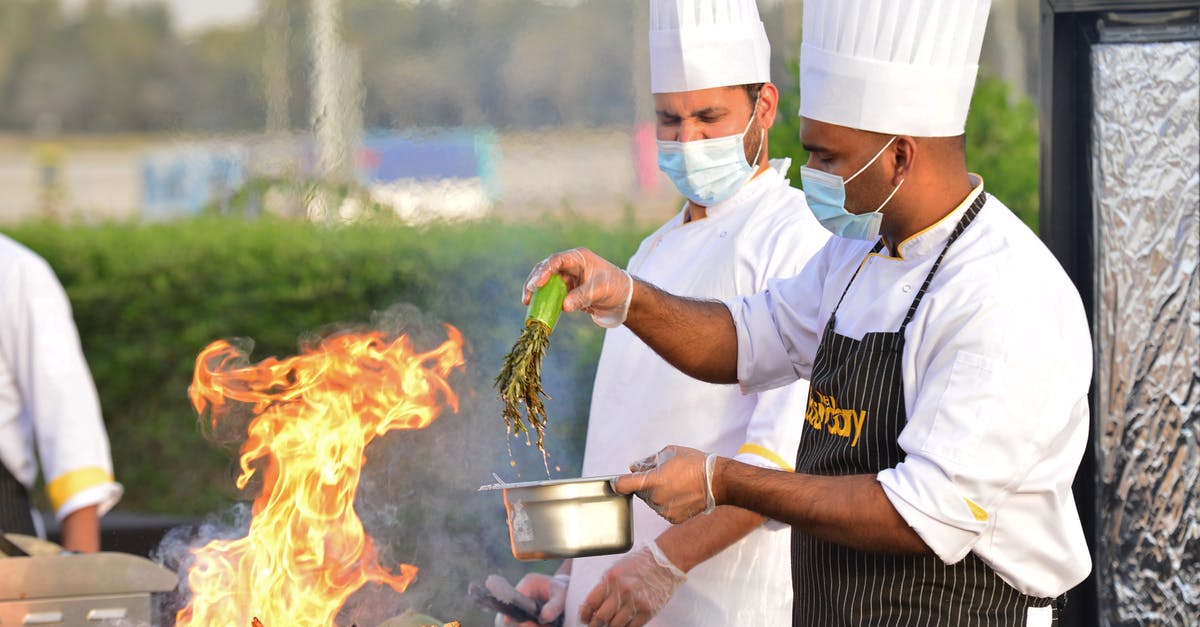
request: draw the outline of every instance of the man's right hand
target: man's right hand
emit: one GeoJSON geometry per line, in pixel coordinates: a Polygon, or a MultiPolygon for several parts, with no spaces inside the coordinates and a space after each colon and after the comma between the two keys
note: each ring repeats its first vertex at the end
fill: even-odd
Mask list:
{"type": "Polygon", "coordinates": [[[565,607],[568,580],[566,575],[557,575],[553,577],[537,573],[530,573],[525,575],[515,587],[517,591],[536,602],[540,607],[538,618],[541,623],[524,622],[520,623],[502,614],[497,613],[494,622],[495,627],[539,627],[552,624],[562,615],[565,607]]]}
{"type": "Polygon", "coordinates": [[[596,324],[605,328],[614,328],[623,324],[628,313],[633,291],[633,279],[627,272],[602,258],[586,248],[577,248],[552,255],[537,264],[531,272],[524,286],[523,303],[528,305],[534,290],[543,285],[554,273],[564,277],[569,290],[563,305],[563,312],[584,311],[591,315],[596,324]]]}
{"type": "Polygon", "coordinates": [[[643,281],[637,281],[637,303],[632,303],[635,282],[628,273],[585,248],[577,248],[555,254],[538,263],[531,272],[524,286],[523,301],[528,304],[534,291],[545,283],[554,273],[562,276],[569,290],[564,300],[563,312],[587,311],[598,325],[610,329],[624,324],[666,361],[689,376],[711,383],[737,383],[738,337],[729,308],[719,301],[683,298],[661,290],[643,281]]]}

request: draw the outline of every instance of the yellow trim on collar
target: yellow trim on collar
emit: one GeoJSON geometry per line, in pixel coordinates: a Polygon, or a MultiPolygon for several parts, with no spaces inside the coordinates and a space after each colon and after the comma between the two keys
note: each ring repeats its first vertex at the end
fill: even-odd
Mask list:
{"type": "Polygon", "coordinates": [[[46,492],[51,504],[52,509],[56,511],[72,497],[82,491],[95,486],[113,483],[113,475],[101,467],[87,467],[68,472],[59,476],[46,485],[46,492]]]}
{"type": "MultiPolygon", "coordinates": [[[[983,192],[984,181],[981,176],[969,172],[969,176],[978,181],[966,198],[950,212],[929,226],[907,237],[896,246],[896,256],[873,253],[867,256],[876,256],[883,259],[904,260],[903,248],[913,240],[936,228],[952,216],[954,216],[975,201],[979,194],[983,192]]],[[[885,242],[884,250],[890,250],[885,242]]]]}
{"type": "Polygon", "coordinates": [[[975,519],[979,521],[986,521],[988,518],[988,513],[981,507],[969,499],[963,496],[963,499],[967,505],[975,519]]]}
{"type": "Polygon", "coordinates": [[[737,454],[747,453],[759,456],[775,464],[780,468],[789,472],[794,472],[793,466],[785,461],[782,457],[770,450],[760,445],[751,443],[745,443],[738,449],[737,454]]]}

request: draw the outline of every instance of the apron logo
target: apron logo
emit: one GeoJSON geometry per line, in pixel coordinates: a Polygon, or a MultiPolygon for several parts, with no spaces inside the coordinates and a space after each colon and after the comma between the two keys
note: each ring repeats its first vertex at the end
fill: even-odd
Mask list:
{"type": "Polygon", "coordinates": [[[866,410],[844,409],[838,408],[835,398],[812,389],[805,416],[806,422],[818,431],[824,430],[833,435],[850,439],[850,447],[856,447],[867,416],[866,410]]]}

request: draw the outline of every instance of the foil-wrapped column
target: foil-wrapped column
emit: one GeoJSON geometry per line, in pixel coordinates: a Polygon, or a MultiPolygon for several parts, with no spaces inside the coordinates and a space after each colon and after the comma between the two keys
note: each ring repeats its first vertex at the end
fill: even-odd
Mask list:
{"type": "Polygon", "coordinates": [[[1098,479],[1097,564],[1101,624],[1200,625],[1200,412],[1200,42],[1191,42],[1098,44],[1092,48],[1094,120],[1092,153],[1095,224],[1097,399],[1095,432],[1098,479]]]}

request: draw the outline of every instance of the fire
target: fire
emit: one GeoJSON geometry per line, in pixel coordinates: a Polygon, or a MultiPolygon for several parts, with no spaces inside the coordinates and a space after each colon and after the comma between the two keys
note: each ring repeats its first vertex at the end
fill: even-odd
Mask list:
{"type": "Polygon", "coordinates": [[[261,617],[261,625],[330,626],[348,597],[368,582],[383,583],[402,593],[417,575],[417,567],[403,563],[395,574],[385,570],[353,507],[366,447],[375,437],[395,429],[421,429],[435,420],[443,403],[457,412],[457,397],[446,380],[451,371],[463,365],[462,336],[456,329],[446,324],[448,339],[432,351],[416,353],[407,335],[389,341],[383,332],[334,335],[303,354],[283,360],[271,358],[250,366],[245,355],[224,340],[212,343],[199,354],[189,395],[199,414],[209,411],[213,427],[249,403],[253,416],[241,454],[237,486],[242,489],[260,469],[263,489],[254,502],[248,536],[239,539],[213,541],[193,552],[195,560],[187,575],[192,600],[176,616],[177,625],[247,625],[261,617]]]}

